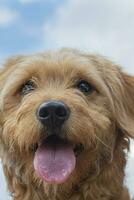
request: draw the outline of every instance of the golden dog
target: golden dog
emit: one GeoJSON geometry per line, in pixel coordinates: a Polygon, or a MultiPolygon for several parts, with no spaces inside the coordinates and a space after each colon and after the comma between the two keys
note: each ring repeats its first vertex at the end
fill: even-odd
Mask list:
{"type": "Polygon", "coordinates": [[[124,174],[124,169],[126,162],[126,152],[129,148],[129,137],[134,137],[134,78],[122,72],[120,68],[111,62],[101,56],[89,55],[73,49],[64,49],[54,52],[48,52],[25,56],[19,56],[13,59],[9,59],[0,73],[0,122],[1,126],[0,141],[0,154],[9,190],[13,196],[13,200],[129,200],[130,198],[127,189],[123,186],[124,174]]]}

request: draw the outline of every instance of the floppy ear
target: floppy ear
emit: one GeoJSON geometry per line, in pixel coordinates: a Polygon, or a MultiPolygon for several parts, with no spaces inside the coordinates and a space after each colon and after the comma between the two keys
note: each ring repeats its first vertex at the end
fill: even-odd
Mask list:
{"type": "Polygon", "coordinates": [[[130,76],[122,72],[121,71],[121,75],[119,79],[120,80],[120,84],[118,81],[120,91],[116,91],[117,94],[116,99],[114,103],[115,103],[115,116],[117,125],[124,134],[126,134],[131,137],[134,138],[134,77],[132,76],[130,76]]]}
{"type": "Polygon", "coordinates": [[[5,63],[4,63],[2,68],[1,66],[0,73],[0,92],[1,90],[2,89],[4,84],[8,78],[8,77],[12,71],[15,65],[19,64],[19,63],[23,62],[23,59],[27,56],[23,56],[19,55],[20,56],[16,56],[12,58],[7,59],[5,63]]]}
{"type": "Polygon", "coordinates": [[[123,72],[119,66],[100,56],[95,56],[91,55],[90,58],[90,63],[92,60],[92,62],[96,67],[101,75],[102,78],[107,89],[107,93],[110,103],[109,101],[109,106],[113,115],[113,122],[114,120],[116,126],[120,131],[118,132],[121,132],[127,136],[134,138],[134,76],[131,76],[123,72]]]}

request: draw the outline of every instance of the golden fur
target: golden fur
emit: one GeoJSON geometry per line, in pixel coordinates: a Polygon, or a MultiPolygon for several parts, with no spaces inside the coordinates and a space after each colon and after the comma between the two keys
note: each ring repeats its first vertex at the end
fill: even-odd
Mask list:
{"type": "Polygon", "coordinates": [[[90,55],[71,49],[63,49],[58,51],[41,53],[27,56],[19,56],[13,59],[9,59],[0,73],[0,122],[1,126],[0,141],[0,154],[9,190],[13,196],[13,200],[107,200],[130,200],[127,189],[123,186],[124,174],[124,169],[126,162],[126,152],[129,148],[129,137],[134,137],[134,78],[126,74],[116,65],[101,56],[90,55]],[[70,108],[72,114],[62,128],[63,133],[67,139],[75,143],[82,143],[84,147],[84,151],[78,156],[76,167],[73,173],[64,184],[56,185],[51,185],[44,182],[39,178],[34,170],[33,163],[34,152],[30,149],[32,145],[38,142],[41,138],[42,127],[35,115],[35,111],[41,103],[50,99],[59,100],[65,102],[70,108]],[[75,84],[78,79],[83,79],[88,81],[95,88],[93,92],[87,96],[74,87],[75,84]],[[35,90],[24,96],[20,95],[20,88],[29,79],[33,80],[37,86],[35,90]]]}

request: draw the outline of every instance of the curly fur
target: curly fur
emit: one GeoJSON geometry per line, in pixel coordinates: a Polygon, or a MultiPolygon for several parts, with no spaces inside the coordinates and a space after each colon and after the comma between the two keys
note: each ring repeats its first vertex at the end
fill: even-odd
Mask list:
{"type": "Polygon", "coordinates": [[[0,73],[0,123],[1,127],[0,138],[0,154],[2,161],[3,167],[9,190],[13,196],[13,200],[101,200],[130,200],[127,189],[123,186],[124,174],[124,168],[126,164],[126,152],[129,148],[129,137],[134,137],[134,78],[126,74],[116,65],[103,57],[96,55],[91,55],[70,49],[63,49],[55,52],[47,52],[26,56],[20,56],[8,60],[0,73]],[[62,132],[65,137],[76,144],[80,142],[84,145],[84,151],[78,156],[75,170],[69,178],[64,184],[56,185],[51,185],[44,182],[39,178],[34,169],[33,164],[34,153],[31,149],[32,145],[38,142],[42,136],[42,126],[37,119],[35,114],[36,110],[41,103],[50,99],[61,100],[69,106],[71,111],[71,116],[62,128],[62,132]],[[74,87],[78,79],[82,79],[86,80],[95,88],[93,92],[86,96],[74,87]],[[20,95],[20,90],[23,84],[29,79],[33,80],[37,86],[36,90],[24,96],[20,95]]]}

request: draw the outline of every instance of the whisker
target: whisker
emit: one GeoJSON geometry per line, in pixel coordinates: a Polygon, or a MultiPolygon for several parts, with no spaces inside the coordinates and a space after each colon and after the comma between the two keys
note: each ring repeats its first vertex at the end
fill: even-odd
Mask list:
{"type": "Polygon", "coordinates": [[[104,145],[104,146],[110,150],[111,150],[111,147],[110,147],[106,144],[95,134],[95,136],[100,143],[104,145]]]}

